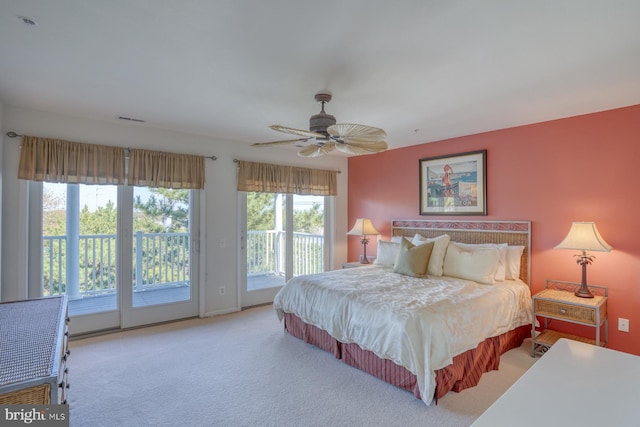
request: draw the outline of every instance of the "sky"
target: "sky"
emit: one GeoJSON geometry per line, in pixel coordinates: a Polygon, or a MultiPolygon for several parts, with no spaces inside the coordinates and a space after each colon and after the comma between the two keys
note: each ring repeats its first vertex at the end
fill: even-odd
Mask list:
{"type": "MultiPolygon", "coordinates": [[[[113,185],[80,185],[80,209],[84,209],[85,204],[90,212],[94,212],[99,207],[104,207],[110,199],[116,207],[117,205],[117,186],[113,185]]],[[[323,197],[317,196],[296,195],[294,198],[294,210],[306,210],[311,208],[314,202],[318,202],[322,205],[323,197]]],[[[45,189],[49,189],[54,194],[61,197],[66,197],[66,183],[49,183],[45,182],[43,185],[45,189]]],[[[140,195],[143,202],[147,199],[150,193],[147,188],[135,187],[135,196],[140,195]]]]}
{"type": "MultiPolygon", "coordinates": [[[[117,205],[117,186],[113,185],[80,185],[80,210],[86,205],[89,211],[93,212],[99,207],[104,207],[111,200],[116,207],[117,205]]],[[[45,191],[49,190],[57,196],[66,197],[66,183],[48,183],[46,182],[42,184],[45,191]]],[[[143,202],[147,199],[150,193],[147,188],[136,187],[135,196],[140,195],[143,202]]]]}

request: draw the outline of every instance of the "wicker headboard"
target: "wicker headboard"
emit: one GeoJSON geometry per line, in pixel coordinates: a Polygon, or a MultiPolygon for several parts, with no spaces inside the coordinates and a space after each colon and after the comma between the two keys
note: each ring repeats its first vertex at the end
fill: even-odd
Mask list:
{"type": "Polygon", "coordinates": [[[417,233],[430,238],[446,234],[450,236],[452,241],[464,243],[506,243],[510,245],[520,245],[525,247],[522,256],[521,262],[520,279],[530,285],[530,272],[531,228],[531,221],[485,221],[463,220],[414,220],[392,219],[391,236],[404,236],[410,238],[417,233]]]}

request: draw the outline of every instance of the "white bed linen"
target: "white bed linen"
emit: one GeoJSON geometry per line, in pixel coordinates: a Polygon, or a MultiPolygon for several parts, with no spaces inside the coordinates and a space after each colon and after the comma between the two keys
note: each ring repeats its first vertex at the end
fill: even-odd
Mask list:
{"type": "Polygon", "coordinates": [[[435,388],[435,371],[451,364],[454,356],[476,347],[487,338],[499,335],[517,327],[531,323],[531,297],[529,287],[522,281],[505,281],[495,285],[483,285],[471,281],[447,277],[416,278],[395,273],[388,267],[371,266],[362,268],[346,269],[292,278],[279,292],[274,299],[274,307],[281,321],[285,312],[294,314],[305,322],[325,330],[336,339],[344,343],[356,343],[362,348],[371,351],[379,357],[392,360],[416,375],[423,400],[429,405],[432,401],[435,388]]]}

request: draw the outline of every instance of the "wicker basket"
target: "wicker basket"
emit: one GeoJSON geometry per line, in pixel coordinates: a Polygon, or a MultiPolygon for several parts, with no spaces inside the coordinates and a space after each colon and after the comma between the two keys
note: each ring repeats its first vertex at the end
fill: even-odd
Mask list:
{"type": "Polygon", "coordinates": [[[0,404],[6,405],[7,404],[50,404],[50,384],[43,384],[40,385],[7,393],[0,396],[0,404]]]}

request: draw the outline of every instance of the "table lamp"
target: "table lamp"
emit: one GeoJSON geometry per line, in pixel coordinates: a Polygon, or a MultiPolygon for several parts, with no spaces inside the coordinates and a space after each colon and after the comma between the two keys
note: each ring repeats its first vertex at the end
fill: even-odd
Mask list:
{"type": "Polygon", "coordinates": [[[609,252],[612,248],[602,237],[598,231],[594,222],[573,222],[567,235],[562,242],[554,248],[580,250],[582,254],[576,254],[578,264],[582,265],[582,277],[581,286],[579,290],[575,292],[576,296],[584,298],[593,298],[593,294],[589,290],[587,284],[586,272],[587,265],[593,262],[594,256],[587,255],[586,251],[594,251],[609,252]]]}
{"type": "Polygon", "coordinates": [[[367,257],[366,252],[366,246],[369,240],[367,236],[370,235],[378,235],[381,233],[376,230],[372,223],[370,219],[366,218],[358,218],[355,223],[353,227],[346,235],[355,235],[362,236],[361,242],[363,245],[363,255],[360,256],[360,264],[368,264],[370,263],[367,257]]]}

